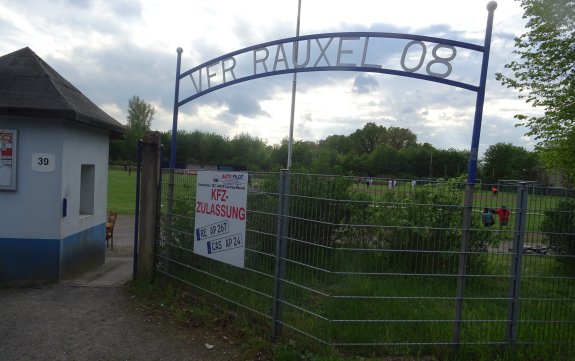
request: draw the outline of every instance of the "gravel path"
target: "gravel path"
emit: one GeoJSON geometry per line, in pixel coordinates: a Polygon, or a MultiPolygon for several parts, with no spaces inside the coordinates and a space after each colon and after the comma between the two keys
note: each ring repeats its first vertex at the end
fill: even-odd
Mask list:
{"type": "Polygon", "coordinates": [[[197,329],[191,329],[168,323],[165,319],[145,315],[134,310],[130,303],[130,296],[125,288],[111,287],[79,287],[58,284],[36,288],[14,289],[0,289],[0,360],[199,360],[228,360],[237,359],[238,349],[226,340],[197,329]],[[212,349],[207,349],[206,344],[213,345],[212,349]]]}
{"type": "MultiPolygon", "coordinates": [[[[173,324],[159,313],[140,308],[124,286],[107,286],[97,278],[95,283],[86,282],[85,275],[77,280],[71,280],[49,285],[26,288],[0,288],[0,360],[14,361],[27,360],[144,360],[193,360],[198,361],[241,360],[241,349],[221,332],[173,324]]],[[[134,223],[130,217],[125,217],[118,228],[113,252],[108,251],[107,257],[117,260],[131,255],[130,227],[134,223]]],[[[132,273],[123,276],[128,280],[132,273]]],[[[132,267],[125,267],[127,273],[132,267]]],[[[117,272],[119,267],[111,267],[117,272]]]]}

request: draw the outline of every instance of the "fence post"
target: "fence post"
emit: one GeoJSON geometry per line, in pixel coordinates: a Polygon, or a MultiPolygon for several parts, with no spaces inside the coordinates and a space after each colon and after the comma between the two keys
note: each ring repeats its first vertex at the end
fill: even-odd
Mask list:
{"type": "Polygon", "coordinates": [[[473,193],[474,183],[467,183],[464,199],[464,210],[462,226],[462,238],[460,246],[457,283],[454,325],[452,338],[454,359],[456,358],[459,350],[461,330],[463,310],[463,304],[465,291],[465,278],[469,239],[470,239],[470,234],[473,205],[473,193]]]}
{"type": "Polygon", "coordinates": [[[510,273],[509,303],[508,312],[508,317],[507,336],[510,347],[514,349],[517,338],[518,321],[520,306],[520,296],[521,274],[526,222],[527,206],[528,195],[527,182],[519,182],[517,190],[517,198],[514,233],[514,237],[512,249],[512,261],[510,273]]]}
{"type": "Polygon", "coordinates": [[[137,279],[148,281],[152,280],[154,268],[154,250],[156,230],[156,225],[158,202],[158,193],[160,165],[160,132],[148,132],[143,139],[142,152],[142,180],[140,190],[140,208],[139,213],[140,217],[138,247],[137,272],[137,279]]]}
{"type": "Polygon", "coordinates": [[[135,280],[137,273],[138,246],[139,233],[140,201],[140,191],[141,173],[142,159],[143,139],[138,139],[137,158],[136,185],[135,217],[134,228],[133,253],[133,260],[132,279],[135,280]]]}
{"type": "Polygon", "coordinates": [[[276,250],[275,279],[272,315],[273,320],[272,339],[275,340],[281,335],[282,327],[282,314],[284,291],[284,286],[283,282],[285,275],[285,261],[287,254],[288,214],[288,208],[290,189],[290,173],[289,169],[282,169],[280,172],[278,212],[277,231],[276,250]]]}
{"type": "Polygon", "coordinates": [[[164,241],[167,245],[163,252],[163,257],[166,259],[163,263],[163,271],[168,274],[170,274],[170,265],[172,245],[173,219],[174,198],[175,178],[175,168],[169,168],[168,183],[168,187],[166,199],[167,203],[165,218],[165,222],[162,227],[163,233],[164,241]]]}

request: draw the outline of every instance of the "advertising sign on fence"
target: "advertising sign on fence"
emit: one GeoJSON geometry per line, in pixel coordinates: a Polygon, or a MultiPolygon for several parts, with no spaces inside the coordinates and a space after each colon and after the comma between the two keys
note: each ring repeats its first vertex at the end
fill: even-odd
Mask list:
{"type": "Polygon", "coordinates": [[[17,153],[16,149],[17,139],[17,130],[12,130],[0,129],[0,190],[16,190],[16,179],[17,153]]]}
{"type": "Polygon", "coordinates": [[[198,171],[196,192],[194,246],[194,253],[198,254],[239,267],[244,267],[245,236],[247,209],[248,173],[242,172],[198,171]]]}

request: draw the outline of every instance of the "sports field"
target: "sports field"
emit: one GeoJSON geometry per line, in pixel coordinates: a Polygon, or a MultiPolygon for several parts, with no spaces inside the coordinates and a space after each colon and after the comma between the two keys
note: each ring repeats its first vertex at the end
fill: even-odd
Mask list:
{"type": "Polygon", "coordinates": [[[124,171],[123,167],[111,167],[109,168],[108,185],[108,210],[116,211],[120,214],[126,214],[133,215],[135,212],[136,188],[136,172],[133,168],[131,173],[124,171]]]}

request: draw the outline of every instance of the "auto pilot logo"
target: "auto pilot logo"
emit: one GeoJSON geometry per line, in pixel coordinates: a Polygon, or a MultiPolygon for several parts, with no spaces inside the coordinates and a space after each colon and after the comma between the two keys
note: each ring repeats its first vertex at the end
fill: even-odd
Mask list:
{"type": "Polygon", "coordinates": [[[219,187],[231,188],[242,187],[244,186],[244,174],[222,173],[221,175],[217,175],[212,178],[214,184],[219,187]]]}

